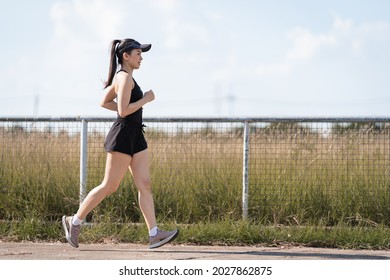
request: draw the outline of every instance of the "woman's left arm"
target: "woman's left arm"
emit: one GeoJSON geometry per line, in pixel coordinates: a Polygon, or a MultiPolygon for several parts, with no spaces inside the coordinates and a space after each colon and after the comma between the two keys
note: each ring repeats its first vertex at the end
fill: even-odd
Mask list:
{"type": "Polygon", "coordinates": [[[113,100],[116,98],[117,94],[116,94],[114,85],[109,85],[111,86],[107,87],[105,92],[104,97],[100,104],[100,106],[109,110],[116,111],[118,110],[117,103],[113,100]]]}

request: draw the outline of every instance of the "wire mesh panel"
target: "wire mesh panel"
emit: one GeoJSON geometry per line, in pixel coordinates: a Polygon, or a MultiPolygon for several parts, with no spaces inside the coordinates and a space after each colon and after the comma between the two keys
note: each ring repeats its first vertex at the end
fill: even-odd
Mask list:
{"type": "Polygon", "coordinates": [[[59,210],[64,211],[77,200],[78,189],[79,155],[79,122],[57,121],[36,121],[32,120],[26,121],[22,120],[0,121],[0,189],[1,193],[0,212],[0,219],[19,219],[31,215],[39,215],[51,219],[60,215],[59,210]]]}
{"type": "Polygon", "coordinates": [[[322,223],[327,225],[339,223],[341,221],[349,223],[372,223],[387,222],[390,211],[389,203],[390,193],[390,135],[389,123],[380,122],[376,123],[371,121],[349,123],[335,122],[297,122],[293,121],[284,122],[252,123],[250,171],[251,213],[252,217],[271,221],[276,224],[291,224],[298,225],[309,222],[322,223]]]}
{"type": "Polygon", "coordinates": [[[104,144],[105,138],[114,120],[106,120],[102,122],[98,121],[88,121],[88,173],[87,171],[88,179],[87,181],[90,188],[99,185],[103,179],[104,175],[106,157],[106,153],[104,149],[104,144]]]}
{"type": "MultiPolygon", "coordinates": [[[[242,122],[227,122],[187,121],[178,119],[165,121],[161,120],[150,120],[146,119],[144,131],[148,144],[148,150],[151,166],[150,170],[155,201],[156,214],[160,220],[173,219],[188,223],[206,219],[217,219],[225,217],[240,217],[241,211],[242,141],[242,122]]],[[[129,171],[116,194],[106,199],[93,212],[87,219],[106,219],[104,212],[110,211],[117,220],[137,222],[142,218],[138,205],[138,193],[129,171]]],[[[112,124],[111,118],[108,122],[88,120],[88,191],[99,184],[103,178],[106,155],[103,146],[106,135],[112,124]]]]}
{"type": "Polygon", "coordinates": [[[146,130],[152,164],[151,168],[153,184],[156,191],[156,207],[164,212],[175,213],[175,218],[188,222],[210,219],[219,219],[227,217],[241,217],[241,201],[240,196],[241,192],[242,152],[242,123],[237,123],[188,122],[182,121],[174,123],[148,122],[146,130]]]}
{"type": "MultiPolygon", "coordinates": [[[[363,224],[389,224],[390,206],[390,119],[172,119],[145,119],[145,136],[148,142],[151,176],[157,217],[159,221],[172,220],[182,223],[190,223],[213,220],[238,220],[242,218],[243,170],[248,170],[248,218],[259,223],[304,225],[309,224],[333,225],[338,223],[363,224]],[[248,168],[243,168],[244,122],[249,123],[249,139],[248,168]]],[[[79,199],[81,120],[76,118],[64,119],[0,119],[0,219],[17,219],[34,216],[58,220],[63,214],[77,211],[79,199]]],[[[138,193],[129,171],[117,192],[104,200],[89,216],[89,220],[107,219],[122,222],[143,220],[138,205],[138,193]]],[[[86,118],[87,124],[87,192],[103,181],[106,157],[103,144],[114,119],[86,118]]]]}

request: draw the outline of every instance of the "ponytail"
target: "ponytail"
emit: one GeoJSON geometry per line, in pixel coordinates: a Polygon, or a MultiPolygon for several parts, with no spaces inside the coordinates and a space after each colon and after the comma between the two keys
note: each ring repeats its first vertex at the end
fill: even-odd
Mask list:
{"type": "MultiPolygon", "coordinates": [[[[115,40],[113,40],[111,44],[110,57],[110,61],[109,72],[107,80],[105,83],[104,89],[111,85],[117,68],[117,45],[118,44],[122,41],[117,39],[115,40]]],[[[121,63],[121,61],[118,62],[121,63]]]]}

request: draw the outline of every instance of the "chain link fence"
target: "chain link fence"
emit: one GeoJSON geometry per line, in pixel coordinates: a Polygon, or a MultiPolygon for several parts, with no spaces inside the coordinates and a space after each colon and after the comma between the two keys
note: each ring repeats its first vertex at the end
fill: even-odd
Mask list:
{"type": "MultiPolygon", "coordinates": [[[[157,214],[160,220],[174,220],[181,223],[191,223],[207,220],[237,220],[243,217],[261,223],[305,225],[310,224],[334,225],[339,223],[358,224],[389,224],[390,208],[390,118],[264,118],[258,119],[184,118],[146,118],[144,122],[151,163],[151,171],[157,214]]],[[[0,118],[0,219],[19,219],[34,215],[55,220],[65,213],[71,213],[77,210],[79,199],[103,180],[106,155],[103,146],[105,137],[114,119],[108,118],[0,118]]],[[[142,220],[137,200],[137,192],[130,174],[126,174],[118,192],[105,199],[88,218],[95,220],[110,218],[121,222],[142,220]]]]}

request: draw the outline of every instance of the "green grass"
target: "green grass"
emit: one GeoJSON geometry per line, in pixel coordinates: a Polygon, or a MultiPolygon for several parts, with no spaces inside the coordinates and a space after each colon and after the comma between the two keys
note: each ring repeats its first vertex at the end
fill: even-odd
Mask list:
{"type": "MultiPolygon", "coordinates": [[[[384,250],[390,249],[390,230],[387,226],[366,227],[360,226],[338,225],[333,227],[315,226],[266,226],[258,223],[247,221],[222,221],[218,222],[204,222],[188,225],[179,225],[172,223],[166,223],[159,226],[165,229],[177,228],[181,231],[179,237],[175,240],[176,244],[240,246],[302,246],[328,248],[384,250]]],[[[0,221],[0,240],[11,242],[29,241],[40,242],[65,242],[60,220],[53,223],[31,219],[20,221],[0,221]]],[[[108,242],[121,243],[133,243],[148,244],[146,225],[142,224],[121,224],[110,222],[103,222],[84,226],[80,235],[80,243],[104,243],[108,242]]]]}
{"type": "MultiPolygon", "coordinates": [[[[251,135],[249,177],[249,218],[243,222],[241,205],[242,147],[241,131],[217,133],[211,129],[170,135],[150,130],[147,134],[151,163],[151,170],[157,218],[161,225],[179,225],[183,230],[177,242],[201,244],[263,244],[271,246],[281,243],[304,244],[311,246],[353,248],[389,248],[390,202],[390,138],[388,133],[362,133],[358,131],[343,131],[339,134],[325,137],[302,130],[294,131],[283,131],[275,127],[273,130],[259,131],[251,135]]],[[[0,238],[8,240],[62,240],[62,230],[59,222],[62,215],[76,213],[79,202],[79,137],[61,133],[25,132],[2,129],[0,152],[0,238]]],[[[95,226],[83,230],[82,238],[86,242],[101,242],[109,238],[121,242],[145,242],[146,230],[137,200],[137,192],[132,179],[128,173],[117,192],[104,200],[86,219],[95,226]]],[[[105,138],[96,132],[89,137],[88,190],[99,184],[104,174],[105,155],[102,145],[105,138]]]]}

